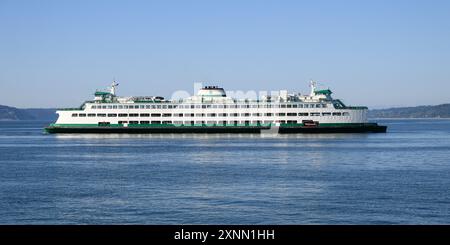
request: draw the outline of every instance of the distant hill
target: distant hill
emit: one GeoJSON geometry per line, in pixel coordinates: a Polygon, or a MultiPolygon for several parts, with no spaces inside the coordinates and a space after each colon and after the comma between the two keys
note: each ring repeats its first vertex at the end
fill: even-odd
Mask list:
{"type": "Polygon", "coordinates": [[[34,118],[33,116],[20,109],[17,109],[17,108],[0,105],[0,120],[33,120],[34,118]]]}
{"type": "Polygon", "coordinates": [[[368,114],[369,118],[450,118],[450,104],[443,104],[439,105],[429,106],[405,107],[393,108],[385,109],[369,110],[368,114]]]}
{"type": "Polygon", "coordinates": [[[18,108],[1,105],[0,106],[0,120],[44,120],[53,121],[57,119],[56,109],[20,109],[18,108]]]}

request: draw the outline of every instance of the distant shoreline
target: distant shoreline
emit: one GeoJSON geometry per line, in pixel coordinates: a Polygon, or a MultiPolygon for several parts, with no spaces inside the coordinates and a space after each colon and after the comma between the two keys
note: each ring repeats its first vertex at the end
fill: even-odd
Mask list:
{"type": "MultiPolygon", "coordinates": [[[[402,107],[383,109],[373,109],[368,111],[368,120],[382,119],[397,120],[418,119],[431,119],[435,120],[440,119],[445,120],[450,118],[450,104],[442,104],[438,105],[434,105],[410,107],[402,107]]],[[[56,108],[18,108],[0,105],[0,121],[17,121],[24,120],[47,121],[54,121],[57,119],[56,108]]]]}
{"type": "Polygon", "coordinates": [[[10,122],[25,121],[44,121],[42,122],[47,121],[55,121],[51,119],[0,119],[0,122],[10,122]]]}
{"type": "Polygon", "coordinates": [[[371,117],[367,119],[370,120],[387,120],[385,119],[392,120],[415,120],[419,119],[424,120],[450,120],[450,117],[446,118],[440,117],[426,117],[408,118],[398,118],[380,117],[371,117]]]}
{"type": "MultiPolygon", "coordinates": [[[[430,118],[431,117],[425,118],[389,118],[376,117],[372,118],[368,118],[369,122],[371,120],[450,120],[450,118],[444,118],[440,117],[430,118]]],[[[51,119],[0,119],[0,122],[11,122],[24,121],[22,122],[29,121],[34,121],[51,122],[55,120],[51,119]]]]}

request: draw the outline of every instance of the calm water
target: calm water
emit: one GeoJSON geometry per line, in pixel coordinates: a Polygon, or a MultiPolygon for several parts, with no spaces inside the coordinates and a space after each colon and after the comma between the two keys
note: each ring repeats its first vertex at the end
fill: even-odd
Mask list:
{"type": "Polygon", "coordinates": [[[41,128],[48,122],[0,122],[0,224],[7,224],[214,224],[437,224],[450,224],[450,120],[385,120],[380,122],[389,126],[387,134],[351,134],[271,136],[247,135],[45,135],[41,128]]]}

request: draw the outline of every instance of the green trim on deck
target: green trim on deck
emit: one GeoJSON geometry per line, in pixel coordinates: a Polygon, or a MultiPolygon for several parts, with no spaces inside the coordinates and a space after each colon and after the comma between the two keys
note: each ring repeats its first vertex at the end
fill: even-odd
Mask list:
{"type": "Polygon", "coordinates": [[[84,109],[82,108],[60,108],[56,109],[56,111],[84,111],[84,109]]]}
{"type": "Polygon", "coordinates": [[[150,101],[140,100],[136,100],[132,102],[137,103],[161,103],[161,101],[150,101]]]}
{"type": "Polygon", "coordinates": [[[342,109],[357,110],[361,110],[368,109],[368,107],[362,106],[347,106],[343,108],[336,108],[338,109],[342,109]]]}
{"type": "Polygon", "coordinates": [[[97,124],[50,124],[50,127],[121,127],[124,125],[120,124],[115,124],[103,125],[101,126],[97,124]]]}
{"type": "Polygon", "coordinates": [[[95,94],[95,96],[99,96],[110,95],[112,94],[108,92],[99,91],[96,91],[95,94]]]}
{"type": "Polygon", "coordinates": [[[329,89],[324,89],[326,90],[318,90],[314,91],[316,95],[317,94],[330,95],[332,94],[332,91],[329,89]]]}

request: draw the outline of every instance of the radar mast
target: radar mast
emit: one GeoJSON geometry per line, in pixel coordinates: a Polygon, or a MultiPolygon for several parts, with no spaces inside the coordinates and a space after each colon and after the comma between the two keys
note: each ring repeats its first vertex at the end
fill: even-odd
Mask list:
{"type": "Polygon", "coordinates": [[[113,81],[110,88],[110,93],[113,95],[115,95],[116,89],[116,87],[120,84],[116,83],[116,82],[114,79],[113,81]]]}

